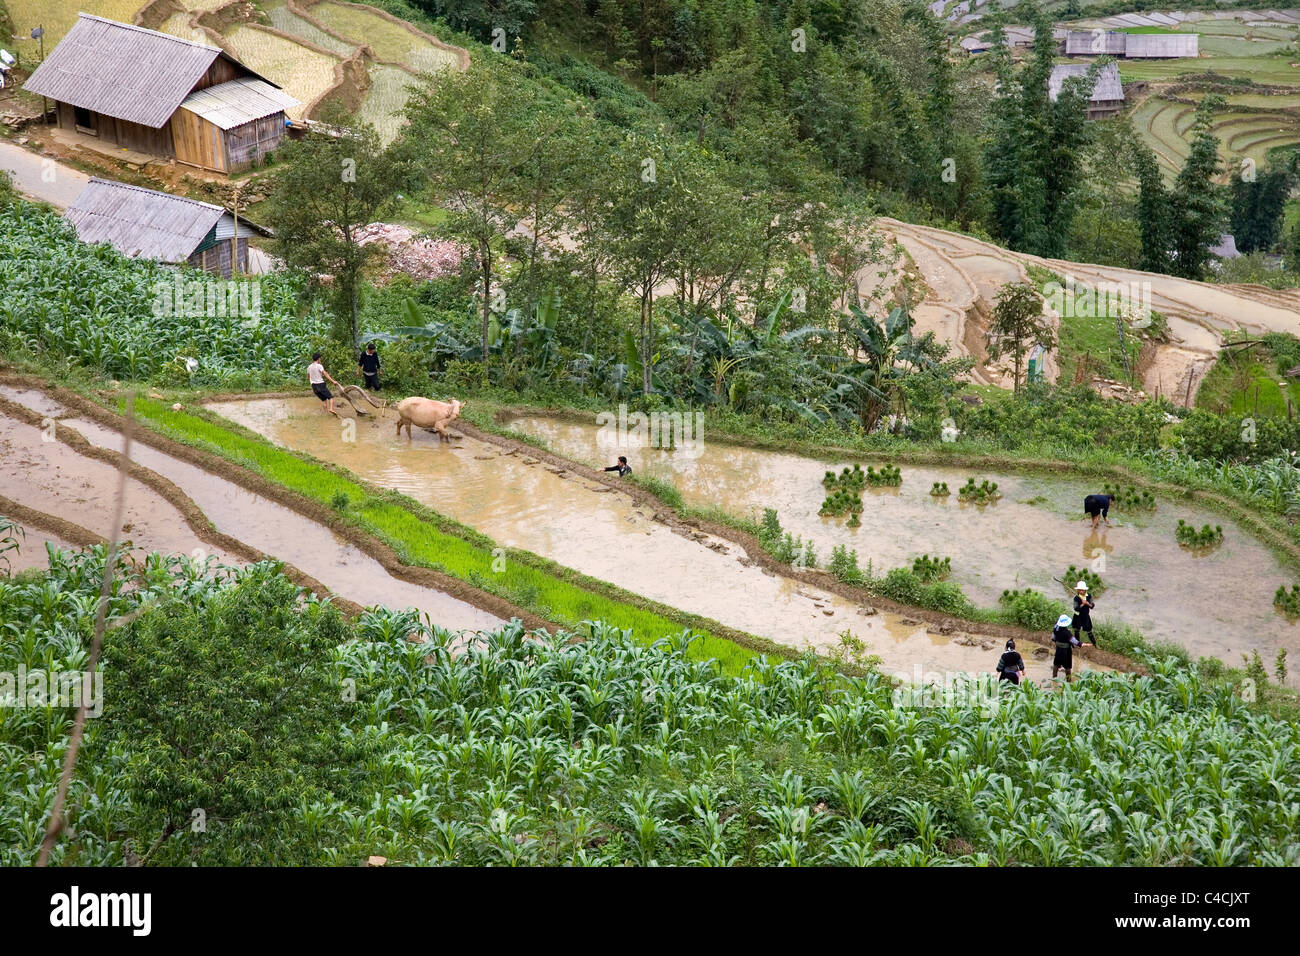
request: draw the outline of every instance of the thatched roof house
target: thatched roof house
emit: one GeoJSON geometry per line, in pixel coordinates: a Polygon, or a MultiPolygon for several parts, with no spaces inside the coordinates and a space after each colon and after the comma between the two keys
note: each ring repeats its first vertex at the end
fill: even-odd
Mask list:
{"type": "MultiPolygon", "coordinates": [[[[1124,107],[1124,94],[1117,63],[1111,62],[1104,65],[1100,71],[1091,93],[1087,114],[1088,120],[1117,115],[1124,107]]],[[[1054,66],[1049,78],[1049,96],[1054,101],[1059,95],[1066,79],[1076,76],[1086,76],[1090,66],[1082,64],[1066,64],[1054,66]]]]}
{"type": "Polygon", "coordinates": [[[299,102],[219,48],[83,13],[70,31],[24,84],[24,90],[56,101],[59,126],[99,137],[110,143],[218,172],[234,172],[258,162],[280,145],[287,125],[284,111],[299,102]]]}
{"type": "Polygon", "coordinates": [[[108,180],[93,177],[64,216],[75,228],[81,240],[88,243],[107,242],[127,256],[154,259],[167,264],[183,263],[228,277],[232,274],[232,238],[240,272],[248,270],[248,234],[264,231],[241,219],[237,225],[234,216],[223,207],[108,180]]]}

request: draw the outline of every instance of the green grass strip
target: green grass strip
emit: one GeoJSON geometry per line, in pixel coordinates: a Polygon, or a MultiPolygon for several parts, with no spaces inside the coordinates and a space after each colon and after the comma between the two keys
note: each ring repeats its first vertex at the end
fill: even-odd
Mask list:
{"type": "MultiPolygon", "coordinates": [[[[702,619],[683,614],[674,619],[654,610],[593,591],[592,586],[632,598],[638,597],[526,552],[510,549],[504,572],[493,571],[496,545],[492,540],[394,492],[374,492],[346,475],[318,463],[195,415],[173,411],[163,403],[139,396],[135,402],[136,417],[174,440],[205,448],[303,496],[333,507],[340,495],[349,499],[343,517],[392,547],[404,563],[439,570],[580,633],[582,620],[598,620],[629,630],[646,645],[655,641],[649,635],[677,635],[687,627],[700,637],[689,648],[690,657],[702,660],[715,659],[725,674],[739,675],[757,652],[692,624],[702,619]]],[[[763,651],[781,653],[786,650],[773,645],[763,651]]]]}

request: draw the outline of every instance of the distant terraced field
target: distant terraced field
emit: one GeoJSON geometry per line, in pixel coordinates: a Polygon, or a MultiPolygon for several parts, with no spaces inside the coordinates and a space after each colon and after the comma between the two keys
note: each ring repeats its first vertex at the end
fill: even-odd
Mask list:
{"type": "MultiPolygon", "coordinates": [[[[385,143],[394,140],[404,122],[400,114],[409,95],[407,87],[418,82],[419,75],[463,65],[468,60],[465,51],[437,41],[410,26],[371,7],[332,0],[266,0],[260,6],[263,22],[236,22],[225,28],[221,42],[230,52],[253,69],[285,88],[303,104],[289,114],[294,118],[310,117],[326,100],[337,97],[357,110],[360,117],[376,127],[385,143]]],[[[156,28],[173,35],[212,44],[214,38],[191,24],[192,13],[227,8],[222,17],[239,9],[240,0],[177,0],[191,12],[172,14],[156,28]]]]}

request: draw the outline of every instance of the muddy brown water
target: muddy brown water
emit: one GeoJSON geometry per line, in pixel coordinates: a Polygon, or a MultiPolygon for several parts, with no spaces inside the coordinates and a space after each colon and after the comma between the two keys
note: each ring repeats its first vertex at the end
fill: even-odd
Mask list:
{"type": "Polygon", "coordinates": [[[818,516],[825,493],[820,481],[827,470],[841,470],[846,461],[819,461],[798,455],[713,443],[702,445],[698,454],[653,448],[619,448],[601,444],[618,436],[597,426],[529,415],[510,422],[517,431],[545,439],[554,452],[601,467],[625,453],[638,473],[671,481],[691,507],[717,507],[738,516],[760,518],[764,508],[777,508],[784,529],[813,541],[823,567],[836,544],[856,548],[862,568],[871,560],[876,571],[911,563],[921,553],[952,558],[952,577],[978,605],[993,606],[1003,589],[1032,587],[1065,600],[1068,596],[1059,580],[1069,565],[1096,567],[1107,588],[1096,597],[1095,621],[1114,619],[1137,627],[1147,636],[1179,643],[1197,656],[1213,656],[1240,665],[1242,654],[1258,649],[1270,666],[1278,649],[1286,647],[1293,660],[1300,648],[1300,630],[1271,607],[1276,586],[1293,578],[1264,545],[1228,518],[1177,500],[1159,499],[1155,513],[1111,511],[1112,527],[1094,533],[1082,516],[1082,497],[1101,490],[1099,482],[902,464],[901,487],[864,490],[861,528],[847,528],[843,519],[818,516]],[[1196,525],[1222,525],[1225,543],[1206,555],[1195,555],[1177,544],[1173,532],[1180,518],[1196,525]],[[957,490],[969,477],[997,481],[1003,498],[983,507],[957,501],[957,490]],[[947,482],[952,495],[936,500],[928,493],[935,481],[947,482]]]}
{"type": "MultiPolygon", "coordinates": [[[[137,441],[130,452],[133,460],[173,482],[197,505],[218,530],[263,553],[274,555],[319,581],[335,593],[361,604],[417,609],[438,625],[453,631],[492,629],[503,623],[499,618],[442,592],[393,578],[378,562],[324,527],[285,507],[137,441]]],[[[108,538],[118,471],[107,463],[85,457],[63,443],[43,441],[43,431],[0,414],[0,494],[34,509],[57,515],[108,538]]],[[[143,550],[214,557],[225,565],[243,562],[205,543],[194,534],[174,506],[133,478],[129,480],[124,534],[143,550]]],[[[59,420],[54,427],[74,430],[94,445],[121,452],[122,435],[88,420],[64,418],[70,410],[42,392],[0,385],[0,395],[59,420]]],[[[43,546],[38,543],[35,559],[30,545],[24,544],[24,566],[45,566],[43,546]]]]}
{"type": "Polygon", "coordinates": [[[49,567],[47,545],[60,550],[79,550],[77,546],[61,539],[56,536],[33,527],[19,525],[23,533],[19,538],[20,548],[16,551],[7,552],[0,560],[0,579],[7,573],[14,576],[26,570],[33,569],[45,570],[49,567]],[[5,564],[6,557],[9,563],[5,564]]]}
{"type": "MultiPolygon", "coordinates": [[[[537,460],[468,438],[449,444],[417,428],[411,438],[396,436],[393,415],[338,420],[324,413],[315,398],[215,402],[207,407],[281,445],[345,467],[367,481],[402,492],[508,546],[528,550],[651,599],[790,646],[829,650],[838,646],[846,629],[882,659],[882,669],[913,679],[934,674],[989,671],[1002,647],[965,645],[892,613],[861,614],[857,605],[837,595],[769,574],[751,564],[738,546],[712,538],[702,543],[675,533],[624,495],[567,473],[558,474],[537,460]]],[[[1046,677],[1050,669],[1028,654],[1032,677],[1046,677]]]]}
{"type": "MultiPolygon", "coordinates": [[[[414,607],[439,626],[453,631],[492,629],[504,623],[499,618],[444,593],[394,578],[373,558],[324,527],[287,508],[153,448],[136,443],[132,449],[132,459],[173,482],[200,508],[217,529],[260,551],[277,556],[324,584],[332,591],[365,606],[384,605],[395,609],[414,607]]],[[[72,427],[94,445],[121,452],[122,436],[96,423],[79,418],[60,422],[60,427],[72,427]]]]}
{"type": "MultiPolygon", "coordinates": [[[[26,507],[62,518],[107,539],[112,536],[112,522],[120,473],[107,463],[85,457],[60,441],[45,441],[43,430],[0,414],[0,494],[26,507]]],[[[214,551],[193,533],[178,510],[158,494],[135,479],[128,479],[121,536],[142,550],[193,555],[198,548],[225,564],[236,563],[230,555],[214,551]]]]}

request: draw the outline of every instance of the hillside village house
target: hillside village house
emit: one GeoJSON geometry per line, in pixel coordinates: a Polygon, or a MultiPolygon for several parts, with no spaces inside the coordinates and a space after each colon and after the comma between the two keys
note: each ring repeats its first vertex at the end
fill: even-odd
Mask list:
{"type": "Polygon", "coordinates": [[[64,216],[75,228],[81,240],[88,243],[109,243],[126,256],[148,258],[172,265],[185,264],[229,278],[232,274],[232,261],[240,272],[248,272],[248,237],[252,231],[265,232],[261,228],[234,217],[230,212],[219,206],[113,181],[93,177],[64,216]]]}
{"type": "MultiPolygon", "coordinates": [[[[1124,107],[1125,99],[1117,64],[1111,61],[1102,67],[1092,91],[1087,111],[1087,119],[1091,120],[1118,115],[1124,107]]],[[[1085,76],[1089,67],[1083,64],[1054,65],[1049,80],[1049,95],[1052,101],[1056,100],[1066,79],[1073,76],[1085,76]]]]}
{"type": "Polygon", "coordinates": [[[99,137],[106,142],[220,173],[234,173],[260,161],[280,145],[286,132],[285,110],[298,105],[298,101],[218,48],[83,13],[70,31],[24,84],[25,91],[55,100],[59,127],[99,137]]]}
{"type": "Polygon", "coordinates": [[[1196,58],[1199,54],[1199,39],[1197,34],[1134,34],[1118,31],[1096,30],[1071,31],[1066,35],[1064,52],[1069,56],[1089,56],[1108,55],[1132,59],[1151,59],[1196,58]]]}

